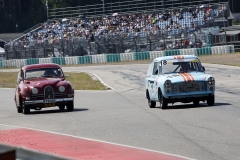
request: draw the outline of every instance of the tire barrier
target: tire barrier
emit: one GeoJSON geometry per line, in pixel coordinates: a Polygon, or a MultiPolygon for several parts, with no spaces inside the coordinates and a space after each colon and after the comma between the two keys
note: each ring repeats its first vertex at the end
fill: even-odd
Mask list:
{"type": "Polygon", "coordinates": [[[146,60],[150,59],[150,55],[149,52],[136,52],[134,58],[135,56],[135,60],[146,60]]]}
{"type": "Polygon", "coordinates": [[[234,53],[235,52],[234,45],[228,45],[224,46],[217,46],[211,47],[212,53],[213,54],[217,54],[230,53],[234,53]]]}
{"type": "Polygon", "coordinates": [[[41,64],[52,63],[52,62],[51,58],[40,58],[39,60],[39,64],[41,64]]]}
{"type": "Polygon", "coordinates": [[[93,55],[92,58],[92,63],[106,63],[107,62],[106,57],[106,55],[104,54],[100,54],[98,55],[93,55]]]}
{"type": "Polygon", "coordinates": [[[39,64],[39,58],[30,58],[32,59],[27,59],[26,62],[27,65],[35,64],[39,64]]]}
{"type": "Polygon", "coordinates": [[[42,58],[20,59],[0,60],[0,68],[15,68],[33,64],[54,63],[61,65],[70,65],[81,64],[100,63],[104,63],[119,62],[126,61],[143,60],[154,59],[158,57],[166,56],[181,55],[212,55],[216,54],[233,53],[235,52],[234,47],[234,45],[227,45],[223,46],[217,46],[201,48],[193,48],[174,50],[157,51],[143,52],[134,52],[118,54],[108,54],[92,55],[84,56],[62,57],[42,58]]]}
{"type": "Polygon", "coordinates": [[[121,61],[120,54],[106,54],[107,63],[108,62],[120,62],[121,61]]]}
{"type": "Polygon", "coordinates": [[[164,56],[164,51],[150,51],[149,55],[150,53],[150,59],[155,59],[155,58],[164,56]]]}
{"type": "Polygon", "coordinates": [[[66,64],[65,59],[65,57],[54,57],[51,59],[53,64],[54,63],[55,63],[59,65],[65,65],[66,64]]]}
{"type": "Polygon", "coordinates": [[[124,53],[120,54],[120,57],[121,61],[134,61],[135,59],[134,60],[135,56],[134,58],[134,52],[129,52],[131,53],[124,53]]]}
{"type": "Polygon", "coordinates": [[[196,50],[196,54],[197,56],[202,55],[212,55],[212,52],[211,47],[206,47],[204,48],[197,48],[196,50]]]}
{"type": "Polygon", "coordinates": [[[180,55],[180,50],[165,50],[164,52],[164,56],[169,56],[180,55]]]}
{"type": "Polygon", "coordinates": [[[92,56],[82,56],[78,57],[78,64],[87,64],[92,63],[92,56]]]}
{"type": "Polygon", "coordinates": [[[74,57],[65,57],[65,64],[67,65],[71,65],[78,64],[78,60],[76,56],[72,56],[74,57]]]}
{"type": "Polygon", "coordinates": [[[190,49],[181,49],[180,52],[181,55],[195,55],[196,53],[196,48],[192,48],[190,49]]]}

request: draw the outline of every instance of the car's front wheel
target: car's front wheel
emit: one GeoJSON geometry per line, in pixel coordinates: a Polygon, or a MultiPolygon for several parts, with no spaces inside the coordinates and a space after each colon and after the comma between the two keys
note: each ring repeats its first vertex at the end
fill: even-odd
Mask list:
{"type": "Polygon", "coordinates": [[[64,111],[65,107],[65,105],[60,105],[59,108],[60,111],[64,111]]]}
{"type": "Polygon", "coordinates": [[[151,101],[149,97],[148,100],[148,104],[150,108],[155,108],[156,106],[156,102],[155,101],[151,101]]]}
{"type": "Polygon", "coordinates": [[[199,104],[199,100],[193,100],[193,102],[194,106],[198,106],[199,104]]]}
{"type": "Polygon", "coordinates": [[[29,114],[30,112],[30,106],[29,105],[25,105],[24,102],[22,106],[23,114],[29,114]]]}
{"type": "Polygon", "coordinates": [[[22,113],[23,111],[22,107],[17,107],[17,111],[18,113],[22,113]]]}
{"type": "Polygon", "coordinates": [[[69,101],[71,102],[68,102],[66,106],[67,106],[67,111],[73,111],[74,109],[74,105],[73,101],[69,101]]]}
{"type": "Polygon", "coordinates": [[[215,95],[213,94],[214,95],[210,95],[207,100],[207,104],[210,106],[213,106],[215,102],[215,95]]]}
{"type": "Polygon", "coordinates": [[[20,97],[19,101],[19,105],[18,107],[16,102],[17,111],[18,113],[22,113],[23,112],[22,103],[22,99],[20,97]]]}
{"type": "Polygon", "coordinates": [[[159,89],[159,95],[158,93],[159,98],[158,96],[160,104],[160,108],[165,109],[167,109],[168,105],[168,103],[167,99],[163,96],[161,91],[159,89]]]}

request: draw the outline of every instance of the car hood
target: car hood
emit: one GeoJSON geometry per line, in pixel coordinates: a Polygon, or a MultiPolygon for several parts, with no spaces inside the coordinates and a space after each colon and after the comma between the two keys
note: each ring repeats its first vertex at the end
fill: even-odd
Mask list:
{"type": "Polygon", "coordinates": [[[66,80],[64,80],[60,78],[42,78],[40,79],[26,80],[25,83],[28,84],[28,87],[33,88],[42,88],[46,86],[51,86],[55,87],[63,85],[66,85],[66,80]]]}
{"type": "Polygon", "coordinates": [[[201,81],[205,81],[211,76],[202,72],[190,72],[188,73],[179,73],[167,74],[163,75],[165,79],[167,79],[171,80],[172,83],[186,82],[201,81]]]}

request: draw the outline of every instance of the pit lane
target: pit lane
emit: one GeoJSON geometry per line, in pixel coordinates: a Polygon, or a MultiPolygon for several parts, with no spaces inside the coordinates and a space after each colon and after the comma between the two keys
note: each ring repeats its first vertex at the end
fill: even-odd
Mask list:
{"type": "Polygon", "coordinates": [[[238,136],[240,132],[240,120],[239,115],[240,109],[239,105],[240,86],[239,82],[240,76],[240,71],[238,67],[204,64],[206,72],[214,76],[216,80],[216,106],[210,107],[203,103],[199,107],[195,107],[191,104],[186,104],[176,103],[166,110],[162,110],[158,108],[150,109],[145,98],[145,78],[148,64],[133,64],[131,65],[114,65],[98,66],[76,67],[63,67],[64,72],[86,72],[93,73],[99,77],[105,83],[113,88],[113,90],[105,91],[76,91],[75,100],[75,108],[74,112],[59,112],[57,108],[52,108],[39,111],[34,111],[29,115],[17,114],[13,99],[14,93],[14,89],[0,89],[1,105],[0,120],[1,122],[0,129],[4,130],[12,128],[5,125],[23,127],[28,128],[32,128],[76,136],[83,137],[143,148],[175,154],[197,159],[209,159],[213,160],[236,159],[240,158],[240,137],[238,136]]]}

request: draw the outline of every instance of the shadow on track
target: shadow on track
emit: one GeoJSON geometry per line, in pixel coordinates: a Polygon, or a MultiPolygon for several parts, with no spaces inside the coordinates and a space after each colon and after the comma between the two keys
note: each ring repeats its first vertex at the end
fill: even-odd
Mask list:
{"type": "MultiPolygon", "coordinates": [[[[189,109],[200,108],[211,107],[224,106],[228,106],[233,104],[227,103],[223,103],[219,102],[221,103],[215,103],[214,106],[208,106],[207,103],[201,103],[198,105],[190,104],[192,103],[187,104],[183,104],[179,105],[173,104],[174,105],[169,104],[167,109],[163,109],[165,110],[178,109],[189,109]]],[[[158,108],[160,108],[159,106],[158,108]]]]}
{"type": "Polygon", "coordinates": [[[51,114],[60,113],[58,114],[62,113],[67,114],[65,113],[79,112],[83,111],[87,111],[90,109],[84,108],[76,108],[72,111],[68,111],[65,109],[64,111],[58,110],[60,109],[50,110],[36,110],[38,111],[34,110],[30,110],[32,111],[27,115],[40,114],[51,114]]]}

